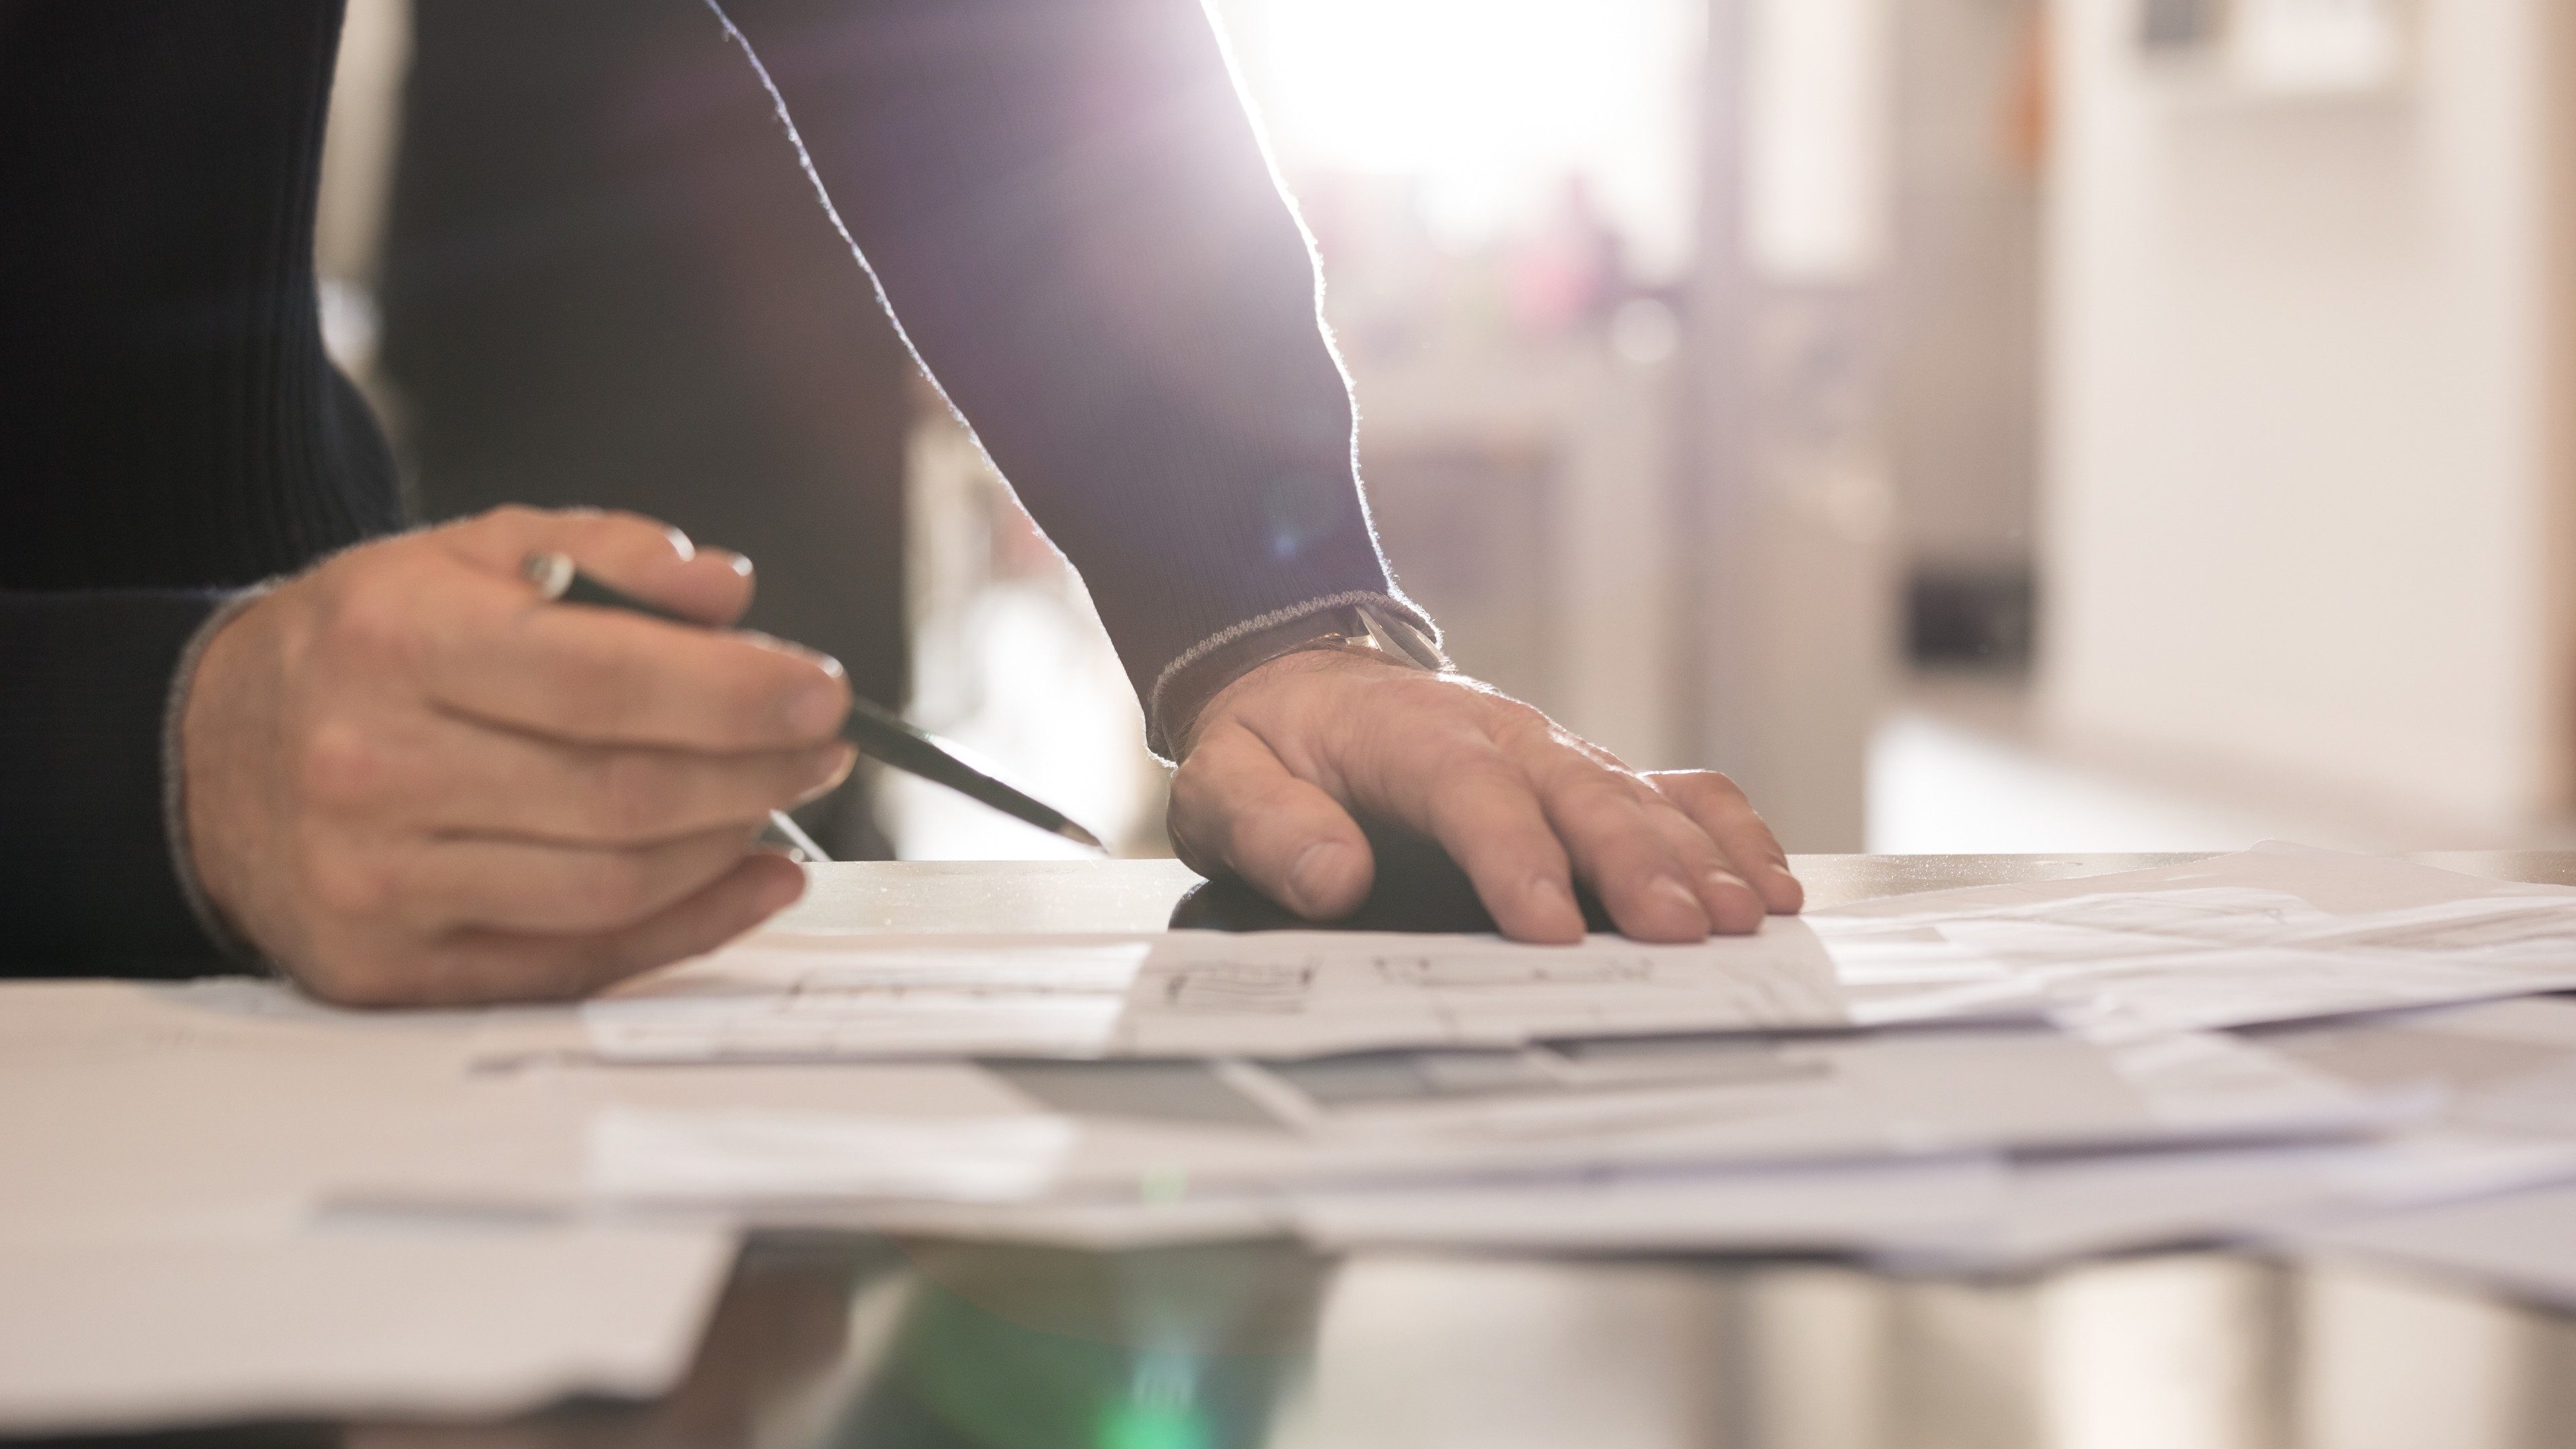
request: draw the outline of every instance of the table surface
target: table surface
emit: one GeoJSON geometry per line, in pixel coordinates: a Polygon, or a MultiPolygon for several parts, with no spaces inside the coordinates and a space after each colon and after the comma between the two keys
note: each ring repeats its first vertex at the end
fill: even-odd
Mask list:
{"type": "MultiPolygon", "coordinates": [[[[759,1238],[747,1248],[686,1382],[659,1404],[571,1406],[502,1425],[350,1425],[344,1442],[372,1446],[808,1445],[1077,1446],[1116,1449],[1723,1446],[1727,1449],[2394,1449],[2576,1444],[2576,1320],[2431,1279],[2209,1251],[2120,1258],[2003,1280],[1895,1277],[1832,1261],[1747,1258],[1559,1260],[1399,1254],[1323,1258],[1291,1244],[1202,1246],[1111,1254],[845,1237],[759,1238]]],[[[1158,927],[1195,878],[1173,862],[826,866],[798,914],[814,922],[889,930],[1102,930],[1158,927]]],[[[2056,855],[1999,857],[1803,857],[1797,863],[1815,906],[1938,888],[2107,873],[2194,857],[2056,855]]],[[[2576,852],[2419,856],[2486,876],[2576,884],[2576,852]]],[[[328,1442],[334,1432],[293,1428],[228,1436],[328,1442]]]]}

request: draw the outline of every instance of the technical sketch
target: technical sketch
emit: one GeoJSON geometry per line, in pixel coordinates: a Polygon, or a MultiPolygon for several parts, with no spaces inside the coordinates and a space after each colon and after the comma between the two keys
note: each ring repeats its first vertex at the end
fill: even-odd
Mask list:
{"type": "Polygon", "coordinates": [[[1369,966],[1389,986],[1449,989],[1508,988],[1549,985],[1651,984],[1657,979],[1653,963],[1644,957],[1613,955],[1551,955],[1523,951],[1491,954],[1439,953],[1384,955],[1370,958],[1369,966]]]}
{"type": "Polygon", "coordinates": [[[1163,978],[1163,998],[1173,1009],[1186,1012],[1240,1012],[1286,1014],[1304,1011],[1317,968],[1312,960],[1303,962],[1275,963],[1216,962],[1186,966],[1163,978]]]}
{"type": "Polygon", "coordinates": [[[1280,1059],[1401,1045],[1487,1046],[1597,1034],[1835,1028],[1854,1023],[1831,956],[1803,925],[1783,921],[1757,936],[1659,948],[1608,937],[1569,947],[1527,947],[1486,937],[1290,932],[1240,936],[1193,932],[1056,938],[871,938],[775,930],[587,1002],[582,1013],[590,1046],[611,1059],[658,1060],[966,1055],[1040,1057],[1228,1055],[1280,1059]]]}

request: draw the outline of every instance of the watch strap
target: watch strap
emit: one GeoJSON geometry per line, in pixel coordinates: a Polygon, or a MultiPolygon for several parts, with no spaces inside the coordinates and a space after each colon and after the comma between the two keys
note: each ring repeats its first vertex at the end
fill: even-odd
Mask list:
{"type": "Polygon", "coordinates": [[[1157,691],[1148,723],[1148,744],[1163,757],[1176,760],[1187,749],[1200,713],[1224,688],[1257,667],[1290,654],[1323,651],[1351,653],[1426,672],[1445,672],[1453,668],[1426,620],[1374,599],[1331,605],[1222,640],[1174,671],[1157,691]]]}

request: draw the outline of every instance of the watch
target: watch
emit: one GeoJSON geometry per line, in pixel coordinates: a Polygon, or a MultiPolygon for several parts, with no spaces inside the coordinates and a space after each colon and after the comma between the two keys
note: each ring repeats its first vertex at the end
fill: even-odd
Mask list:
{"type": "Polygon", "coordinates": [[[1224,639],[1178,667],[1157,691],[1149,727],[1150,743],[1158,752],[1177,759],[1186,749],[1200,713],[1224,688],[1259,666],[1293,653],[1340,652],[1375,658],[1394,666],[1437,674],[1454,668],[1424,624],[1382,601],[1366,599],[1304,613],[1283,622],[1224,639]]]}

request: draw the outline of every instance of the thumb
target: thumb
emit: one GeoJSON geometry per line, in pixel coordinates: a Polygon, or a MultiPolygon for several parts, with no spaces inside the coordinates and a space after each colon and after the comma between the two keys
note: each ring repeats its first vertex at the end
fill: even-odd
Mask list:
{"type": "Polygon", "coordinates": [[[1174,777],[1169,818],[1174,845],[1184,861],[1208,874],[1210,864],[1233,871],[1259,890],[1310,920],[1332,920],[1348,915],[1365,901],[1375,871],[1371,850],[1357,822],[1322,789],[1294,775],[1251,730],[1225,724],[1198,741],[1174,777]]]}

